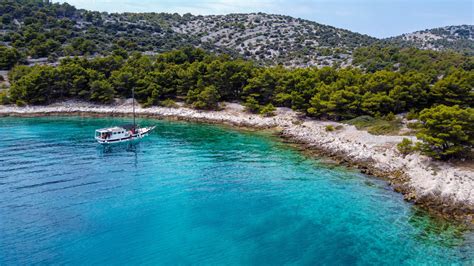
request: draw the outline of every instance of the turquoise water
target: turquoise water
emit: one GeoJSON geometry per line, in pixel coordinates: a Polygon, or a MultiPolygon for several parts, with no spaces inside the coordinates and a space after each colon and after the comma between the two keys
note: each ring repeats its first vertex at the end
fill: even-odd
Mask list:
{"type": "Polygon", "coordinates": [[[124,122],[120,119],[67,118],[0,118],[0,265],[61,264],[113,265],[118,264],[237,264],[276,265],[283,264],[370,265],[469,264],[473,263],[473,234],[449,222],[436,219],[407,203],[384,182],[341,167],[332,166],[304,156],[290,147],[265,134],[237,131],[223,127],[185,123],[144,120],[143,124],[158,124],[157,130],[144,141],[131,145],[126,144],[104,148],[93,141],[94,129],[124,122]]]}

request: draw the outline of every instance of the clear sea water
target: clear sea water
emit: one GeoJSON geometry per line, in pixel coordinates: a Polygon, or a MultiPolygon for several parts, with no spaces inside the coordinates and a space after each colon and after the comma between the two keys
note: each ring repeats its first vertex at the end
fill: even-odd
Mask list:
{"type": "Polygon", "coordinates": [[[123,123],[123,119],[73,118],[0,118],[0,265],[61,264],[104,265],[148,265],[191,264],[234,265],[238,264],[265,265],[295,264],[302,265],[421,265],[474,264],[474,234],[451,222],[436,219],[406,202],[382,181],[345,168],[332,165],[307,157],[268,134],[240,131],[224,127],[189,123],[143,120],[142,124],[158,124],[157,130],[142,142],[103,148],[94,142],[93,135],[96,128],[123,123]]]}

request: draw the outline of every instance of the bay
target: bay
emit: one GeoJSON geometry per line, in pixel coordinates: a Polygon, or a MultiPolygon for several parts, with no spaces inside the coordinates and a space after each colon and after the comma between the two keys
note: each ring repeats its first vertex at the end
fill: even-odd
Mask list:
{"type": "Polygon", "coordinates": [[[367,265],[472,264],[474,255],[473,233],[452,222],[435,218],[407,202],[383,181],[306,156],[268,134],[235,130],[220,126],[168,121],[142,120],[143,125],[157,124],[157,130],[141,142],[104,147],[96,144],[93,138],[95,128],[125,123],[128,119],[104,118],[57,117],[53,118],[0,118],[0,265],[48,264],[150,264],[238,264],[269,265],[290,264],[367,265]]]}

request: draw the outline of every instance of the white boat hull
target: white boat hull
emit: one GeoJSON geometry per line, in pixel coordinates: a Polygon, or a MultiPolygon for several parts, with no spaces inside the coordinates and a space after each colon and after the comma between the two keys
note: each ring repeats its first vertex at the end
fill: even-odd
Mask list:
{"type": "Polygon", "coordinates": [[[138,129],[137,133],[124,138],[108,139],[104,139],[96,137],[95,139],[96,139],[98,143],[106,145],[107,144],[113,144],[117,143],[128,142],[138,140],[148,135],[151,131],[155,129],[156,125],[151,127],[143,128],[138,129]]]}

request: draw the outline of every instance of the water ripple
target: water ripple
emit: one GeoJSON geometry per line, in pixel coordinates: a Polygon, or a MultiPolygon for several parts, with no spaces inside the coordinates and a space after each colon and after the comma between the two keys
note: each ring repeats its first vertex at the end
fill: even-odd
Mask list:
{"type": "Polygon", "coordinates": [[[76,179],[61,179],[63,180],[58,180],[45,182],[36,184],[29,185],[17,187],[14,188],[18,190],[22,189],[33,188],[45,186],[60,183],[69,182],[74,180],[76,179]]]}
{"type": "Polygon", "coordinates": [[[0,265],[61,264],[113,265],[118,264],[254,264],[258,265],[307,264],[345,265],[350,264],[411,264],[418,265],[472,264],[474,236],[470,231],[450,222],[437,219],[407,203],[384,182],[341,167],[336,167],[309,159],[287,146],[261,134],[235,131],[215,126],[147,120],[142,121],[145,125],[158,124],[157,130],[142,142],[107,147],[97,146],[92,137],[95,128],[127,122],[123,119],[57,118],[0,118],[0,153],[5,155],[0,160],[0,265]]]}

